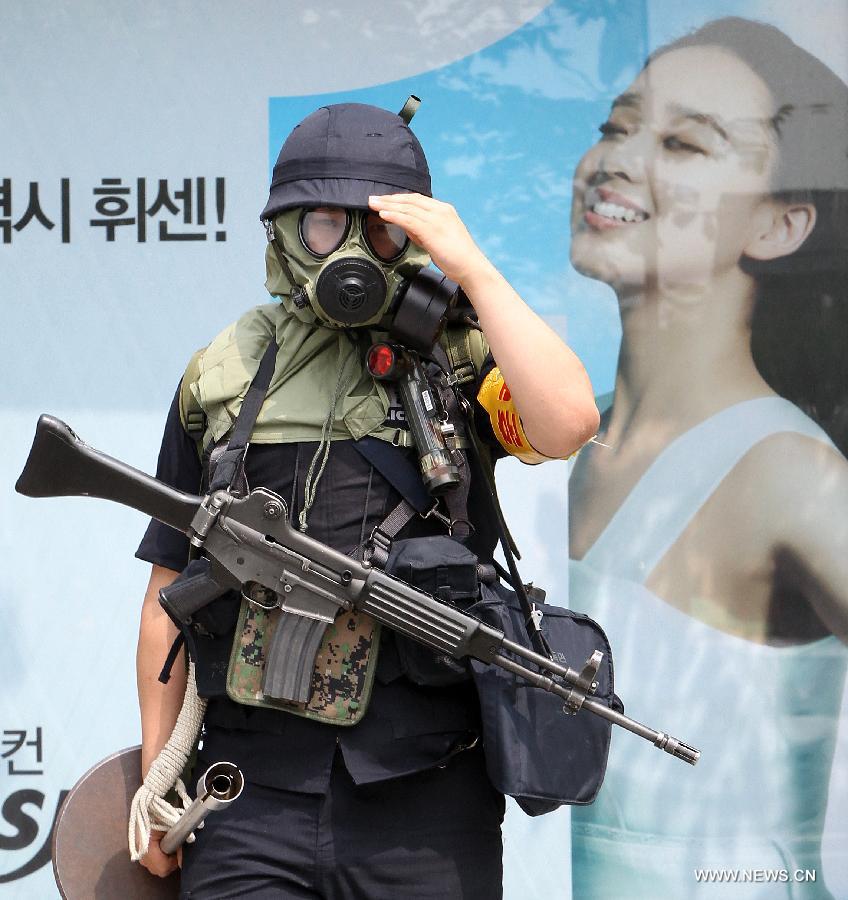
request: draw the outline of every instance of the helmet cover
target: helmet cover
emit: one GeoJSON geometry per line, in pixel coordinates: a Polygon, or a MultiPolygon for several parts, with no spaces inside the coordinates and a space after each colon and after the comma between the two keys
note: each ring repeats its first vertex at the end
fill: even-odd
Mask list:
{"type": "Polygon", "coordinates": [[[291,208],[327,206],[366,209],[370,195],[412,192],[432,196],[430,174],[423,150],[417,138],[400,115],[367,104],[346,103],[321,107],[296,126],[284,143],[273,171],[269,199],[260,216],[262,220],[274,219],[279,213],[291,208]]]}

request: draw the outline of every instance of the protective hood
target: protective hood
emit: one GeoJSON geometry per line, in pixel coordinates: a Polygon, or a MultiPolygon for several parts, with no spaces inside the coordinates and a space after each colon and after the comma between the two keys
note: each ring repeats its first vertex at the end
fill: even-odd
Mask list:
{"type": "Polygon", "coordinates": [[[329,436],[332,440],[360,438],[368,434],[386,440],[396,439],[397,431],[385,424],[389,405],[385,388],[371,376],[365,365],[365,354],[371,343],[386,338],[385,333],[364,329],[354,332],[304,324],[275,303],[263,305],[250,310],[216,337],[211,344],[197,355],[189,389],[207,417],[207,433],[203,444],[219,440],[230,431],[271,337],[275,338],[279,348],[273,376],[251,437],[251,443],[283,443],[321,440],[333,395],[340,380],[347,386],[337,405],[329,436]]]}

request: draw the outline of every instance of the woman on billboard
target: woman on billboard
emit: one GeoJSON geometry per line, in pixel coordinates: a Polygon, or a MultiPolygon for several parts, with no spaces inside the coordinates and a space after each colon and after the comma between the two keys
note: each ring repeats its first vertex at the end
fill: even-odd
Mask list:
{"type": "Polygon", "coordinates": [[[656,51],[631,87],[614,101],[599,140],[577,166],[572,214],[572,261],[579,272],[610,284],[618,295],[623,333],[612,405],[604,416],[599,441],[583,450],[571,475],[571,601],[603,622],[616,652],[617,681],[634,714],[661,709],[672,733],[686,734],[703,752],[698,768],[656,766],[651,749],[620,738],[613,746],[606,782],[595,805],[573,812],[574,897],[698,897],[716,892],[715,879],[736,881],[728,896],[828,897],[821,861],[821,845],[848,653],[848,563],[845,510],[848,506],[848,376],[845,347],[848,330],[848,89],[830,70],[772,26],[725,18],[656,51]]]}

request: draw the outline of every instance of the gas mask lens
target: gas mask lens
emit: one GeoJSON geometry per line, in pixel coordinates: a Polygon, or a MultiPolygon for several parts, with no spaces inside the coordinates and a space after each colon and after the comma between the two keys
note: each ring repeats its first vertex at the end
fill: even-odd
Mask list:
{"type": "MultiPolygon", "coordinates": [[[[323,207],[304,210],[299,223],[301,240],[305,248],[315,257],[324,258],[342,246],[349,233],[352,213],[344,208],[323,207]]],[[[408,246],[408,238],[403,229],[396,225],[383,221],[377,213],[365,210],[362,214],[362,230],[367,246],[377,259],[385,263],[391,262],[401,256],[408,246]]]]}
{"type": "Polygon", "coordinates": [[[304,246],[311,254],[317,257],[325,257],[329,255],[341,246],[347,235],[350,223],[350,217],[348,211],[342,208],[321,207],[321,208],[303,210],[299,223],[301,240],[304,246]]]}
{"type": "Polygon", "coordinates": [[[384,262],[389,262],[400,256],[405,250],[408,244],[408,238],[404,230],[398,225],[386,222],[380,218],[378,213],[369,212],[364,215],[363,232],[369,248],[376,257],[384,262]]]}

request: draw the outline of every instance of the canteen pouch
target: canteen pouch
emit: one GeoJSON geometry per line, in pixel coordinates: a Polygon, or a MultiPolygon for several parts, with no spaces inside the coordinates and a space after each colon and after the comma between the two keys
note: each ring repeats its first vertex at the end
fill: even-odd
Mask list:
{"type": "Polygon", "coordinates": [[[282,614],[279,609],[265,610],[254,606],[242,599],[226,680],[226,691],[230,699],[242,704],[280,710],[327,724],[346,726],[355,725],[365,714],[370,700],[380,641],[380,625],[367,614],[340,610],[332,624],[327,625],[313,666],[310,698],[305,704],[266,696],[261,689],[265,662],[265,648],[269,645],[282,614]]]}
{"type": "MultiPolygon", "coordinates": [[[[389,574],[439,599],[465,609],[478,600],[480,587],[476,556],[462,544],[447,536],[440,535],[393,541],[385,570],[389,574]]],[[[435,687],[441,687],[469,680],[471,676],[466,661],[458,661],[394,632],[393,636],[402,673],[417,685],[435,687]]]]}
{"type": "MultiPolygon", "coordinates": [[[[207,698],[226,696],[226,675],[232,637],[238,615],[240,599],[238,593],[220,585],[212,577],[210,560],[203,558],[191,561],[174,581],[160,591],[160,604],[181,631],[190,658],[195,664],[195,678],[199,697],[207,698]]],[[[162,675],[168,675],[174,659],[170,658],[162,675]]]]}
{"type": "MultiPolygon", "coordinates": [[[[535,688],[505,670],[472,659],[471,666],[480,701],[487,771],[495,788],[514,798],[525,813],[532,816],[541,815],[565,804],[584,805],[593,802],[605,775],[612,724],[585,710],[574,715],[563,712],[564,700],[554,694],[535,688]]],[[[597,677],[598,687],[593,697],[622,712],[624,708],[614,692],[612,655],[604,630],[588,617],[557,606],[536,604],[543,614],[540,627],[553,652],[554,661],[579,670],[596,649],[604,654],[597,677]]],[[[517,595],[500,583],[482,586],[482,598],[467,611],[505,633],[507,638],[531,649],[517,595]]],[[[518,658],[522,665],[532,665],[518,658]]]]}

